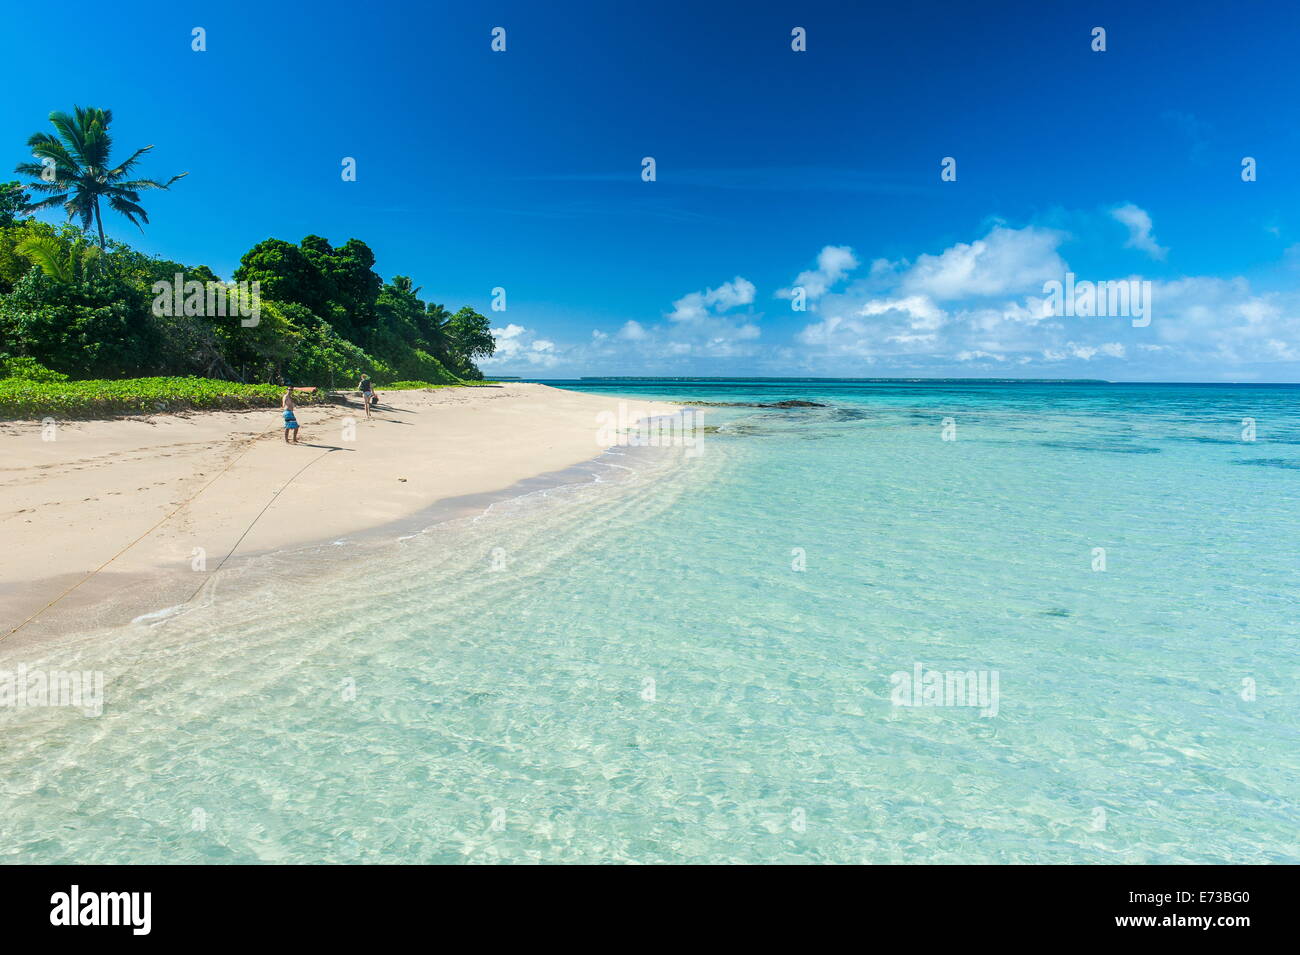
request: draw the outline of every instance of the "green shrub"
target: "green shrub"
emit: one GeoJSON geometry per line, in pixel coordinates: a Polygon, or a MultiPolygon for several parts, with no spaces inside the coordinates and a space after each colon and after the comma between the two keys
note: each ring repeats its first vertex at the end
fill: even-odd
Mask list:
{"type": "Polygon", "coordinates": [[[300,337],[284,365],[284,379],[295,384],[344,389],[353,388],[363,372],[378,382],[391,372],[388,367],[342,336],[328,323],[301,305],[263,302],[264,311],[269,305],[279,312],[300,337]]]}
{"type": "Polygon", "coordinates": [[[9,378],[15,378],[35,382],[58,382],[68,380],[68,376],[45,367],[32,358],[23,356],[11,356],[0,354],[0,379],[9,378]]]}
{"type": "Polygon", "coordinates": [[[151,370],[150,357],[158,351],[158,333],[149,318],[144,293],[111,277],[101,277],[92,282],[70,285],[48,277],[39,269],[32,269],[17,282],[11,294],[0,296],[0,338],[7,342],[10,349],[28,354],[46,366],[71,375],[92,376],[128,373],[128,370],[151,370]]]}
{"type": "Polygon", "coordinates": [[[375,386],[390,391],[431,389],[435,388],[452,387],[445,383],[434,383],[423,381],[397,381],[375,386]]]}
{"type": "MultiPolygon", "coordinates": [[[[267,384],[249,385],[214,379],[191,377],[151,378],[44,382],[15,378],[0,379],[0,419],[25,419],[47,417],[108,417],[126,414],[173,413],[181,411],[222,409],[231,410],[278,406],[284,390],[280,386],[267,384]]],[[[321,403],[329,399],[325,391],[295,394],[295,401],[301,404],[321,403]]]]}
{"type": "MultiPolygon", "coordinates": [[[[456,384],[461,380],[452,373],[434,356],[417,348],[409,348],[399,361],[392,364],[390,378],[406,381],[425,381],[440,384],[456,384]]],[[[384,379],[378,376],[376,380],[382,383],[384,379]]]]}

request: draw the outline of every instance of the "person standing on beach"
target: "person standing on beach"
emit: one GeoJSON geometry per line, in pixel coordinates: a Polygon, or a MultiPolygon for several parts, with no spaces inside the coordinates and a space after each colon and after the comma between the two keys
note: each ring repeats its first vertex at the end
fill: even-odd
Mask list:
{"type": "Polygon", "coordinates": [[[362,396],[366,417],[369,419],[371,406],[374,396],[373,387],[368,375],[362,374],[358,387],[362,396]]]}
{"type": "Polygon", "coordinates": [[[292,443],[299,443],[299,425],[294,412],[295,404],[292,396],[293,390],[292,385],[286,385],[286,391],[282,398],[282,405],[284,424],[284,438],[286,443],[290,443],[290,433],[292,430],[292,443]]]}

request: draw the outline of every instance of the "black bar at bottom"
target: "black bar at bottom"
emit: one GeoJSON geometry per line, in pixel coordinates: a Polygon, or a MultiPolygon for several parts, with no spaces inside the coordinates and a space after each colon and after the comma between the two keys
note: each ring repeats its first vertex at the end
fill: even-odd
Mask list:
{"type": "Polygon", "coordinates": [[[702,925],[710,935],[736,940],[783,926],[788,930],[815,929],[815,939],[833,928],[865,941],[899,932],[919,943],[988,940],[1023,931],[1030,938],[1074,941],[1101,937],[1224,944],[1280,938],[1293,924],[1288,902],[1295,871],[1287,867],[866,867],[824,875],[802,874],[793,887],[784,874],[715,873],[707,890],[693,884],[696,873],[677,874],[669,884],[617,883],[617,876],[601,876],[607,891],[594,891],[580,873],[569,887],[549,876],[546,884],[481,881],[474,875],[409,867],[87,867],[12,867],[0,870],[0,920],[8,943],[76,934],[76,941],[242,941],[341,944],[376,940],[374,932],[436,932],[446,943],[468,931],[485,939],[517,936],[533,943],[623,938],[682,942],[685,925],[702,925]]]}

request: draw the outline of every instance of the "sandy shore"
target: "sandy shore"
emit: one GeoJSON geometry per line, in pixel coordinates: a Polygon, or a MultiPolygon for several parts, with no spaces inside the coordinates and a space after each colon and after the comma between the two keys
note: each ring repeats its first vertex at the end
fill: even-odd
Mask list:
{"type": "MultiPolygon", "coordinates": [[[[158,607],[158,581],[167,575],[188,587],[199,559],[211,570],[228,555],[263,552],[341,537],[409,517],[441,500],[504,489],[528,478],[573,466],[599,455],[597,414],[618,409],[620,399],[565,391],[541,385],[512,383],[496,386],[382,393],[383,406],[367,421],[358,404],[300,407],[301,446],[285,446],[278,410],[194,413],[58,424],[54,440],[43,440],[40,422],[0,422],[0,528],[6,546],[0,552],[0,641],[78,631],[92,625],[123,622],[158,607]],[[10,632],[38,613],[17,635],[10,632]]],[[[671,406],[629,401],[631,419],[674,411],[671,406]]]]}

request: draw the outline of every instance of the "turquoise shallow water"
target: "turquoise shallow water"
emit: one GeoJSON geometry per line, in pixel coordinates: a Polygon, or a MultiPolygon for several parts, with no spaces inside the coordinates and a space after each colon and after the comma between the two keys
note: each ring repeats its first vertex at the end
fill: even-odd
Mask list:
{"type": "Polygon", "coordinates": [[[530,495],[400,541],[365,544],[377,573],[359,575],[348,543],[259,560],[225,576],[208,606],[155,622],[19,650],[0,648],[0,667],[102,668],[108,680],[104,715],[94,719],[64,709],[0,710],[0,858],[9,862],[1090,862],[1296,862],[1300,770],[1296,569],[1300,569],[1300,388],[938,383],[585,381],[564,386],[605,394],[732,402],[811,399],[829,407],[805,409],[714,408],[699,456],[674,450],[607,454],[584,481],[530,495]],[[891,674],[923,669],[998,674],[997,714],[963,706],[894,706],[891,674]],[[1243,418],[1255,420],[1255,441],[1243,440],[1243,418]]]}

